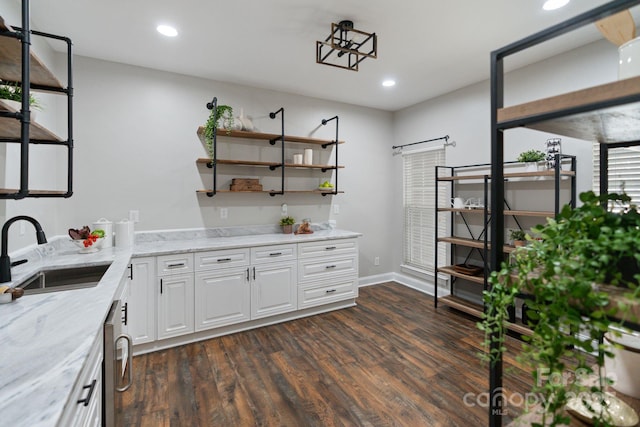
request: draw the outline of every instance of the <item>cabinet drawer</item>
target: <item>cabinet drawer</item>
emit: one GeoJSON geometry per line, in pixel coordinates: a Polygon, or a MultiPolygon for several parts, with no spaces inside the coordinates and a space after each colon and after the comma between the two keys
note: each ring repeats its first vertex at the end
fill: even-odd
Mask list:
{"type": "Polygon", "coordinates": [[[329,278],[341,276],[347,276],[357,277],[358,270],[357,261],[357,256],[338,258],[312,259],[299,261],[298,276],[300,282],[314,280],[323,280],[329,278]]]}
{"type": "Polygon", "coordinates": [[[224,268],[248,266],[250,259],[250,250],[247,248],[239,248],[237,249],[219,250],[215,251],[201,252],[195,254],[195,267],[196,271],[204,271],[224,268]]]}
{"type": "Polygon", "coordinates": [[[266,246],[251,248],[251,263],[254,264],[266,263],[295,260],[297,257],[296,244],[290,244],[286,245],[280,245],[266,246]]]}
{"type": "Polygon", "coordinates": [[[357,239],[338,239],[334,240],[329,240],[317,242],[298,243],[298,254],[299,258],[307,258],[319,256],[325,256],[348,255],[357,253],[357,239]]]}
{"type": "Polygon", "coordinates": [[[298,307],[299,309],[321,305],[341,300],[354,298],[358,296],[358,289],[355,282],[355,279],[346,279],[348,280],[337,281],[329,285],[324,285],[317,287],[302,287],[298,289],[298,307]]]}
{"type": "Polygon", "coordinates": [[[157,275],[162,276],[176,274],[193,272],[193,253],[185,253],[183,254],[175,254],[159,256],[157,258],[157,275]]]}

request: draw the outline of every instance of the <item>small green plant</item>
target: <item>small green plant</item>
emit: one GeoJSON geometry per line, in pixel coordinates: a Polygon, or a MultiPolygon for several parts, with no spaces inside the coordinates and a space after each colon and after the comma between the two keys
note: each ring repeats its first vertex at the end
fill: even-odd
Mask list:
{"type": "Polygon", "coordinates": [[[513,229],[515,230],[510,230],[510,236],[511,240],[516,241],[522,241],[526,240],[526,235],[525,231],[517,229],[513,229]]]}
{"type": "MultiPolygon", "coordinates": [[[[0,86],[0,99],[4,99],[18,102],[22,102],[22,88],[16,84],[5,84],[0,86]]],[[[33,109],[42,110],[42,106],[40,104],[38,100],[34,95],[30,95],[29,100],[29,104],[33,109]]]]}
{"type": "Polygon", "coordinates": [[[283,226],[287,225],[291,225],[295,224],[295,220],[293,217],[289,216],[285,216],[280,219],[280,225],[283,226]]]}
{"type": "Polygon", "coordinates": [[[213,140],[216,130],[222,126],[229,133],[234,124],[233,110],[231,106],[225,105],[218,105],[216,109],[212,109],[205,125],[204,134],[205,140],[210,157],[212,160],[214,155],[213,150],[213,140]]]}
{"type": "MultiPolygon", "coordinates": [[[[486,333],[484,358],[493,364],[505,351],[506,324],[509,320],[509,309],[521,295],[526,294],[531,335],[524,337],[523,351],[518,357],[519,362],[531,368],[534,380],[533,395],[539,396],[544,405],[541,426],[556,426],[570,421],[562,411],[570,397],[588,391],[593,396],[602,396],[609,383],[603,375],[603,369],[593,369],[586,355],[596,353],[597,367],[603,367],[605,356],[612,356],[611,347],[601,340],[603,334],[626,321],[638,322],[631,314],[628,303],[640,299],[640,253],[637,248],[640,237],[640,214],[626,194],[613,194],[598,196],[591,191],[580,194],[581,206],[573,210],[567,204],[557,216],[532,230],[541,240],[533,240],[529,246],[513,253],[509,263],[503,262],[499,270],[491,273],[489,289],[483,293],[487,310],[479,327],[486,333]],[[576,372],[596,374],[599,380],[593,387],[578,382],[554,381],[544,379],[563,378],[569,368],[576,372]],[[611,299],[611,287],[623,288],[625,303],[611,299]],[[625,266],[631,266],[630,272],[623,271],[625,266]]],[[[610,421],[605,413],[596,414],[595,425],[610,426],[610,421]]]]}
{"type": "Polygon", "coordinates": [[[529,150],[524,152],[520,153],[517,159],[518,162],[528,163],[533,162],[537,162],[545,160],[546,156],[544,152],[537,150],[529,150]]]}

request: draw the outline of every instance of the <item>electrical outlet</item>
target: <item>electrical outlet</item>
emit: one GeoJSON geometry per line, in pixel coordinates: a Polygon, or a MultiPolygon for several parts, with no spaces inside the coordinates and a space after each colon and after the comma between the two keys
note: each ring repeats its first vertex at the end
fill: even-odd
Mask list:
{"type": "Polygon", "coordinates": [[[283,216],[287,216],[288,214],[288,207],[286,203],[283,203],[281,206],[281,215],[283,216]]]}
{"type": "Polygon", "coordinates": [[[139,211],[137,210],[130,210],[129,213],[129,220],[135,223],[139,222],[139,211]]]}
{"type": "Polygon", "coordinates": [[[339,214],[340,212],[340,208],[338,204],[334,204],[333,207],[333,213],[335,214],[339,214]]]}
{"type": "Polygon", "coordinates": [[[374,266],[379,266],[380,264],[380,259],[377,255],[374,259],[374,266]]]}
{"type": "Polygon", "coordinates": [[[228,209],[226,208],[221,208],[220,211],[220,218],[223,219],[227,219],[228,215],[228,209]]]}

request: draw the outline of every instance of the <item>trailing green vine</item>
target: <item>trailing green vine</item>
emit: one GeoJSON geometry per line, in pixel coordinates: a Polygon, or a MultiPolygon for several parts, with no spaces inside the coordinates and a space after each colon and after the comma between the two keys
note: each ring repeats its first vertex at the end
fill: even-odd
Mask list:
{"type": "MultiPolygon", "coordinates": [[[[490,287],[484,294],[486,312],[479,326],[485,333],[485,359],[493,364],[505,351],[506,323],[509,309],[518,297],[526,297],[531,336],[524,336],[523,352],[518,357],[519,361],[532,369],[534,386],[531,392],[540,397],[544,410],[542,425],[555,426],[569,421],[562,411],[570,397],[586,392],[594,396],[602,396],[608,384],[598,368],[599,381],[596,386],[587,388],[579,382],[549,381],[549,378],[566,378],[567,368],[593,374],[587,360],[587,353],[596,353],[597,367],[603,367],[605,356],[611,356],[610,347],[602,343],[601,337],[613,326],[620,326],[622,322],[613,318],[629,317],[629,306],[612,303],[609,293],[601,287],[603,283],[624,288],[627,298],[638,301],[640,288],[640,253],[637,249],[640,238],[640,215],[626,194],[613,194],[596,196],[592,191],[580,194],[582,205],[574,210],[566,205],[555,219],[548,219],[546,224],[531,229],[541,240],[530,239],[529,246],[513,251],[509,263],[505,262],[489,277],[490,287]],[[627,274],[620,269],[621,265],[630,265],[634,268],[627,274]],[[567,366],[567,360],[571,360],[571,367],[567,366]]],[[[596,425],[608,426],[610,420],[605,412],[600,412],[596,425]]]]}
{"type": "Polygon", "coordinates": [[[214,155],[213,148],[213,140],[215,132],[221,126],[228,131],[226,132],[229,134],[235,122],[234,120],[232,107],[227,105],[218,105],[216,109],[212,109],[205,125],[204,130],[204,136],[210,158],[213,159],[214,155]]]}

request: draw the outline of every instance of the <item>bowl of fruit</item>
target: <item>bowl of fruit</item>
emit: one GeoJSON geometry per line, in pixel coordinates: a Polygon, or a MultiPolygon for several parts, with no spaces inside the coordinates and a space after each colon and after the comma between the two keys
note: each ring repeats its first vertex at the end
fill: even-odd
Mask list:
{"type": "Polygon", "coordinates": [[[69,235],[73,243],[80,249],[78,253],[94,253],[100,250],[104,241],[105,234],[104,230],[98,229],[91,231],[88,226],[84,226],[80,229],[69,229],[69,235]]]}
{"type": "Polygon", "coordinates": [[[319,190],[326,191],[333,191],[334,187],[334,185],[328,181],[325,181],[318,186],[319,190]]]}

